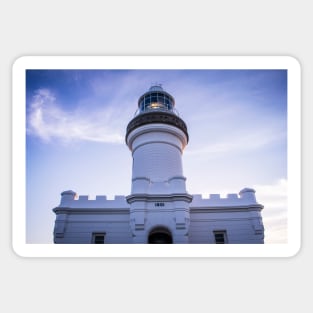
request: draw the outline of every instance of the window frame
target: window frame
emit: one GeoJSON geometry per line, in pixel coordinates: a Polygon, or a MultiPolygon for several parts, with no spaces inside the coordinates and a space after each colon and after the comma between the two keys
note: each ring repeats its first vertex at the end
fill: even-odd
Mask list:
{"type": "Polygon", "coordinates": [[[225,230],[214,230],[213,232],[215,243],[216,244],[227,244],[228,242],[227,231],[225,230]],[[223,238],[223,242],[217,242],[218,240],[217,241],[217,236],[221,236],[220,235],[224,236],[221,238],[223,238]]]}
{"type": "Polygon", "coordinates": [[[93,232],[92,235],[92,242],[90,243],[95,244],[104,244],[105,242],[106,232],[93,232]],[[100,236],[102,237],[103,235],[103,240],[100,240],[103,242],[96,242],[98,239],[99,241],[99,237],[97,240],[98,235],[100,238],[100,236]]]}

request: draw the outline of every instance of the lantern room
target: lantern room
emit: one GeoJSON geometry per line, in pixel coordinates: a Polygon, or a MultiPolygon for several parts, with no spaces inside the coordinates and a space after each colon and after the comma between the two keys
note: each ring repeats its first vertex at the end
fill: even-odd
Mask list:
{"type": "Polygon", "coordinates": [[[173,97],[168,93],[164,91],[161,85],[155,85],[151,87],[150,87],[149,91],[144,94],[139,98],[138,103],[138,112],[136,113],[144,113],[154,111],[164,111],[171,112],[175,114],[177,113],[174,110],[175,101],[173,97]]]}

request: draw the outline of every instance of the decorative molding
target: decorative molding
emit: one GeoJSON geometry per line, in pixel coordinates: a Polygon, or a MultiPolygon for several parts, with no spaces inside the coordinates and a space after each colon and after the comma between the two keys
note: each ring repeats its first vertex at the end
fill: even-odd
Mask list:
{"type": "Polygon", "coordinates": [[[130,210],[130,208],[83,208],[65,207],[57,207],[53,209],[53,212],[57,214],[82,214],[80,215],[87,214],[97,214],[101,213],[108,214],[129,214],[130,210]]]}
{"type": "Polygon", "coordinates": [[[178,116],[171,113],[157,111],[159,112],[152,112],[144,113],[140,114],[131,120],[128,124],[125,139],[127,143],[127,138],[130,132],[131,132],[138,127],[149,124],[158,123],[164,124],[168,124],[176,127],[182,130],[186,136],[187,138],[187,143],[189,139],[187,128],[187,127],[184,121],[179,117],[178,116]]]}
{"type": "Polygon", "coordinates": [[[132,194],[126,197],[127,202],[130,204],[136,201],[140,201],[155,202],[162,201],[166,202],[171,201],[185,201],[189,203],[192,201],[192,195],[186,194],[159,194],[161,195],[155,194],[149,194],[143,193],[145,194],[132,194]]]}
{"type": "Polygon", "coordinates": [[[190,213],[209,213],[236,212],[240,212],[257,211],[261,211],[264,207],[263,205],[257,204],[253,204],[249,205],[235,205],[215,206],[195,207],[190,207],[190,213]]]}

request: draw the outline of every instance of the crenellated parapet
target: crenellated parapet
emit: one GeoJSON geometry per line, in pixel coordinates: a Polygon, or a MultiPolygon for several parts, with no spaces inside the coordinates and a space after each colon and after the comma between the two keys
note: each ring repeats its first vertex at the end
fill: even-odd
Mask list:
{"type": "MultiPolygon", "coordinates": [[[[129,205],[126,201],[125,196],[116,195],[113,200],[108,200],[105,195],[99,195],[94,199],[90,199],[89,195],[77,195],[77,193],[71,190],[68,190],[61,193],[61,200],[59,205],[53,209],[56,216],[54,231],[54,243],[90,243],[94,231],[104,233],[109,229],[110,221],[114,221],[118,224],[123,225],[129,221],[129,205]],[[84,238],[77,238],[77,226],[80,229],[79,234],[84,238]]],[[[123,227],[124,231],[128,233],[127,227],[123,227]]]]}
{"type": "MultiPolygon", "coordinates": [[[[245,206],[264,207],[256,201],[255,190],[250,188],[245,188],[238,193],[231,193],[224,197],[219,194],[210,194],[208,198],[203,198],[201,194],[196,194],[192,195],[192,200],[190,204],[190,208],[213,207],[240,207],[245,206]]],[[[97,195],[93,200],[87,195],[77,195],[77,193],[71,190],[61,192],[61,200],[59,206],[56,208],[110,208],[112,209],[117,208],[129,208],[129,205],[125,196],[121,195],[116,195],[113,199],[109,199],[104,195],[97,195]]],[[[165,187],[175,191],[175,188],[168,188],[172,184],[184,184],[184,177],[175,177],[169,182],[151,183],[145,178],[139,178],[137,183],[142,184],[144,183],[149,184],[144,188],[141,186],[140,190],[147,188],[145,191],[152,195],[161,193],[159,189],[163,192],[165,187]]],[[[133,190],[133,194],[136,194],[136,190],[133,190]]],[[[168,194],[172,194],[169,191],[168,194]]]]}
{"type": "Polygon", "coordinates": [[[116,195],[112,200],[107,198],[105,195],[97,195],[95,199],[90,199],[89,195],[77,195],[77,193],[71,190],[61,192],[61,200],[59,206],[54,209],[54,212],[58,213],[57,212],[63,209],[84,209],[88,210],[97,209],[128,209],[129,207],[125,196],[120,195],[116,195]]]}
{"type": "Polygon", "coordinates": [[[255,195],[255,190],[250,188],[245,188],[238,193],[239,194],[233,193],[229,194],[225,197],[223,197],[219,194],[210,194],[209,198],[203,198],[202,195],[198,194],[193,195],[193,199],[190,205],[190,209],[194,208],[223,207],[233,208],[236,207],[249,207],[258,208],[262,209],[264,207],[261,204],[257,203],[255,195]]]}

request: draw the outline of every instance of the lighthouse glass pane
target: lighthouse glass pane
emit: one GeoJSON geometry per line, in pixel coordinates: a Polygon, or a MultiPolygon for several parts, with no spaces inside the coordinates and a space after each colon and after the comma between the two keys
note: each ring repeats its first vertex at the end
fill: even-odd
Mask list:
{"type": "Polygon", "coordinates": [[[141,111],[145,110],[144,109],[144,102],[145,101],[141,100],[139,106],[141,111]]]}
{"type": "Polygon", "coordinates": [[[165,96],[165,100],[166,108],[167,106],[168,110],[172,110],[173,109],[173,105],[171,99],[167,96],[165,96]]]}
{"type": "Polygon", "coordinates": [[[158,102],[163,103],[164,103],[164,95],[162,94],[158,94],[158,102]]]}
{"type": "Polygon", "coordinates": [[[157,102],[157,95],[158,94],[155,93],[151,94],[151,102],[157,102]]]}
{"type": "Polygon", "coordinates": [[[150,99],[150,95],[146,96],[145,97],[144,102],[145,100],[144,106],[144,110],[146,110],[148,106],[149,106],[151,102],[150,99]]]}
{"type": "Polygon", "coordinates": [[[148,95],[144,97],[145,103],[145,104],[150,103],[150,95],[148,95]]]}

